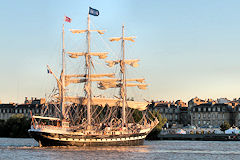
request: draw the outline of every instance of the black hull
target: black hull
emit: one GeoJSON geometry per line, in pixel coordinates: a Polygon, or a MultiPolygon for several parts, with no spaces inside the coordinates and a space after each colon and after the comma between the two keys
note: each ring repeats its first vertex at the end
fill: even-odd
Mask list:
{"type": "Polygon", "coordinates": [[[129,146],[142,145],[147,134],[146,133],[142,133],[127,135],[119,135],[99,136],[89,136],[91,135],[85,136],[75,136],[69,135],[48,133],[42,132],[29,131],[30,136],[34,138],[39,144],[40,147],[53,146],[129,146]]]}

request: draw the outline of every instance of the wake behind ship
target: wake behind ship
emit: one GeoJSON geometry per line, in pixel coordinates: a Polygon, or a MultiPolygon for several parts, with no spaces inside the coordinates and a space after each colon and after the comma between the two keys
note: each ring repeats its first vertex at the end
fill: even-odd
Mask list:
{"type": "MultiPolygon", "coordinates": [[[[91,52],[91,33],[96,32],[99,34],[103,34],[105,30],[90,30],[90,15],[97,16],[99,15],[99,11],[90,7],[87,20],[88,20],[87,29],[83,30],[70,30],[73,34],[85,33],[87,38],[87,49],[85,52],[65,52],[64,39],[64,24],[63,28],[62,70],[59,79],[48,66],[48,72],[54,76],[57,82],[58,89],[51,94],[51,98],[46,104],[41,116],[32,115],[32,122],[31,129],[28,130],[30,134],[39,144],[39,146],[104,146],[135,145],[139,145],[143,144],[145,138],[158,123],[158,120],[146,109],[150,102],[138,102],[128,98],[127,95],[127,87],[137,87],[140,89],[146,89],[147,86],[143,78],[136,78],[128,79],[126,73],[126,66],[138,67],[138,60],[131,60],[125,59],[125,42],[130,41],[134,42],[135,37],[124,37],[124,26],[122,26],[122,37],[110,38],[110,41],[121,41],[121,57],[119,60],[105,61],[108,67],[113,67],[119,65],[120,71],[119,78],[116,78],[114,73],[107,73],[99,74],[93,73],[97,70],[94,66],[94,58],[104,59],[107,58],[108,52],[91,52]],[[65,71],[66,66],[65,59],[65,54],[67,53],[71,58],[84,58],[84,74],[66,74],[65,71]],[[120,95],[116,95],[111,98],[101,98],[105,96],[94,95],[93,86],[101,90],[112,89],[117,88],[120,95]],[[70,89],[71,84],[83,85],[83,96],[71,96],[70,89]]],[[[65,22],[71,22],[70,17],[65,17],[65,22]]]]}

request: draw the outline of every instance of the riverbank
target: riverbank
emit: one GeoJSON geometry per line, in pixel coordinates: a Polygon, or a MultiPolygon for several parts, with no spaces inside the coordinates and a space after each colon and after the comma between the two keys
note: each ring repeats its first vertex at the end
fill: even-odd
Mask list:
{"type": "Polygon", "coordinates": [[[240,141],[240,135],[234,134],[167,134],[163,135],[159,134],[155,140],[186,140],[203,141],[240,141]]]}

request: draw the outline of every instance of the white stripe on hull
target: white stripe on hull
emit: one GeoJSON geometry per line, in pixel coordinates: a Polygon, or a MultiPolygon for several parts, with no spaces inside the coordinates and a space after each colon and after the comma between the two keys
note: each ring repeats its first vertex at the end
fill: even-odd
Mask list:
{"type": "Polygon", "coordinates": [[[146,135],[142,136],[135,137],[125,138],[115,138],[109,139],[111,138],[107,139],[81,139],[65,138],[56,138],[47,136],[43,136],[43,137],[48,139],[60,141],[73,142],[104,142],[102,141],[113,142],[127,141],[136,140],[140,140],[146,138],[146,135]]]}

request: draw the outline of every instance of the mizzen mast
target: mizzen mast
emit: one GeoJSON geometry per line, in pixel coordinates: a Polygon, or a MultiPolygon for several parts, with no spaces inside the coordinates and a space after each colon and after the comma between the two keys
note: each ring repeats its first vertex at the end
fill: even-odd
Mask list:
{"type": "MultiPolygon", "coordinates": [[[[124,37],[124,24],[122,27],[122,36],[117,38],[111,38],[110,41],[120,41],[121,39],[122,47],[122,56],[121,60],[115,61],[105,61],[107,62],[109,66],[113,66],[115,64],[119,63],[120,64],[121,72],[120,92],[121,96],[122,106],[122,117],[123,121],[122,126],[124,127],[126,123],[126,89],[127,85],[126,80],[127,82],[126,75],[126,63],[127,61],[125,59],[125,40],[129,40],[133,42],[134,42],[135,37],[124,37]],[[111,65],[112,62],[113,65],[111,65]]],[[[138,61],[139,60],[132,61],[130,60],[131,63],[129,64],[134,64],[136,66],[137,66],[136,64],[138,61]]]]}
{"type": "Polygon", "coordinates": [[[122,82],[121,91],[122,105],[123,105],[122,109],[123,125],[123,127],[126,123],[126,78],[125,63],[125,47],[124,32],[124,24],[122,27],[122,60],[120,62],[121,72],[121,76],[122,82]]]}

